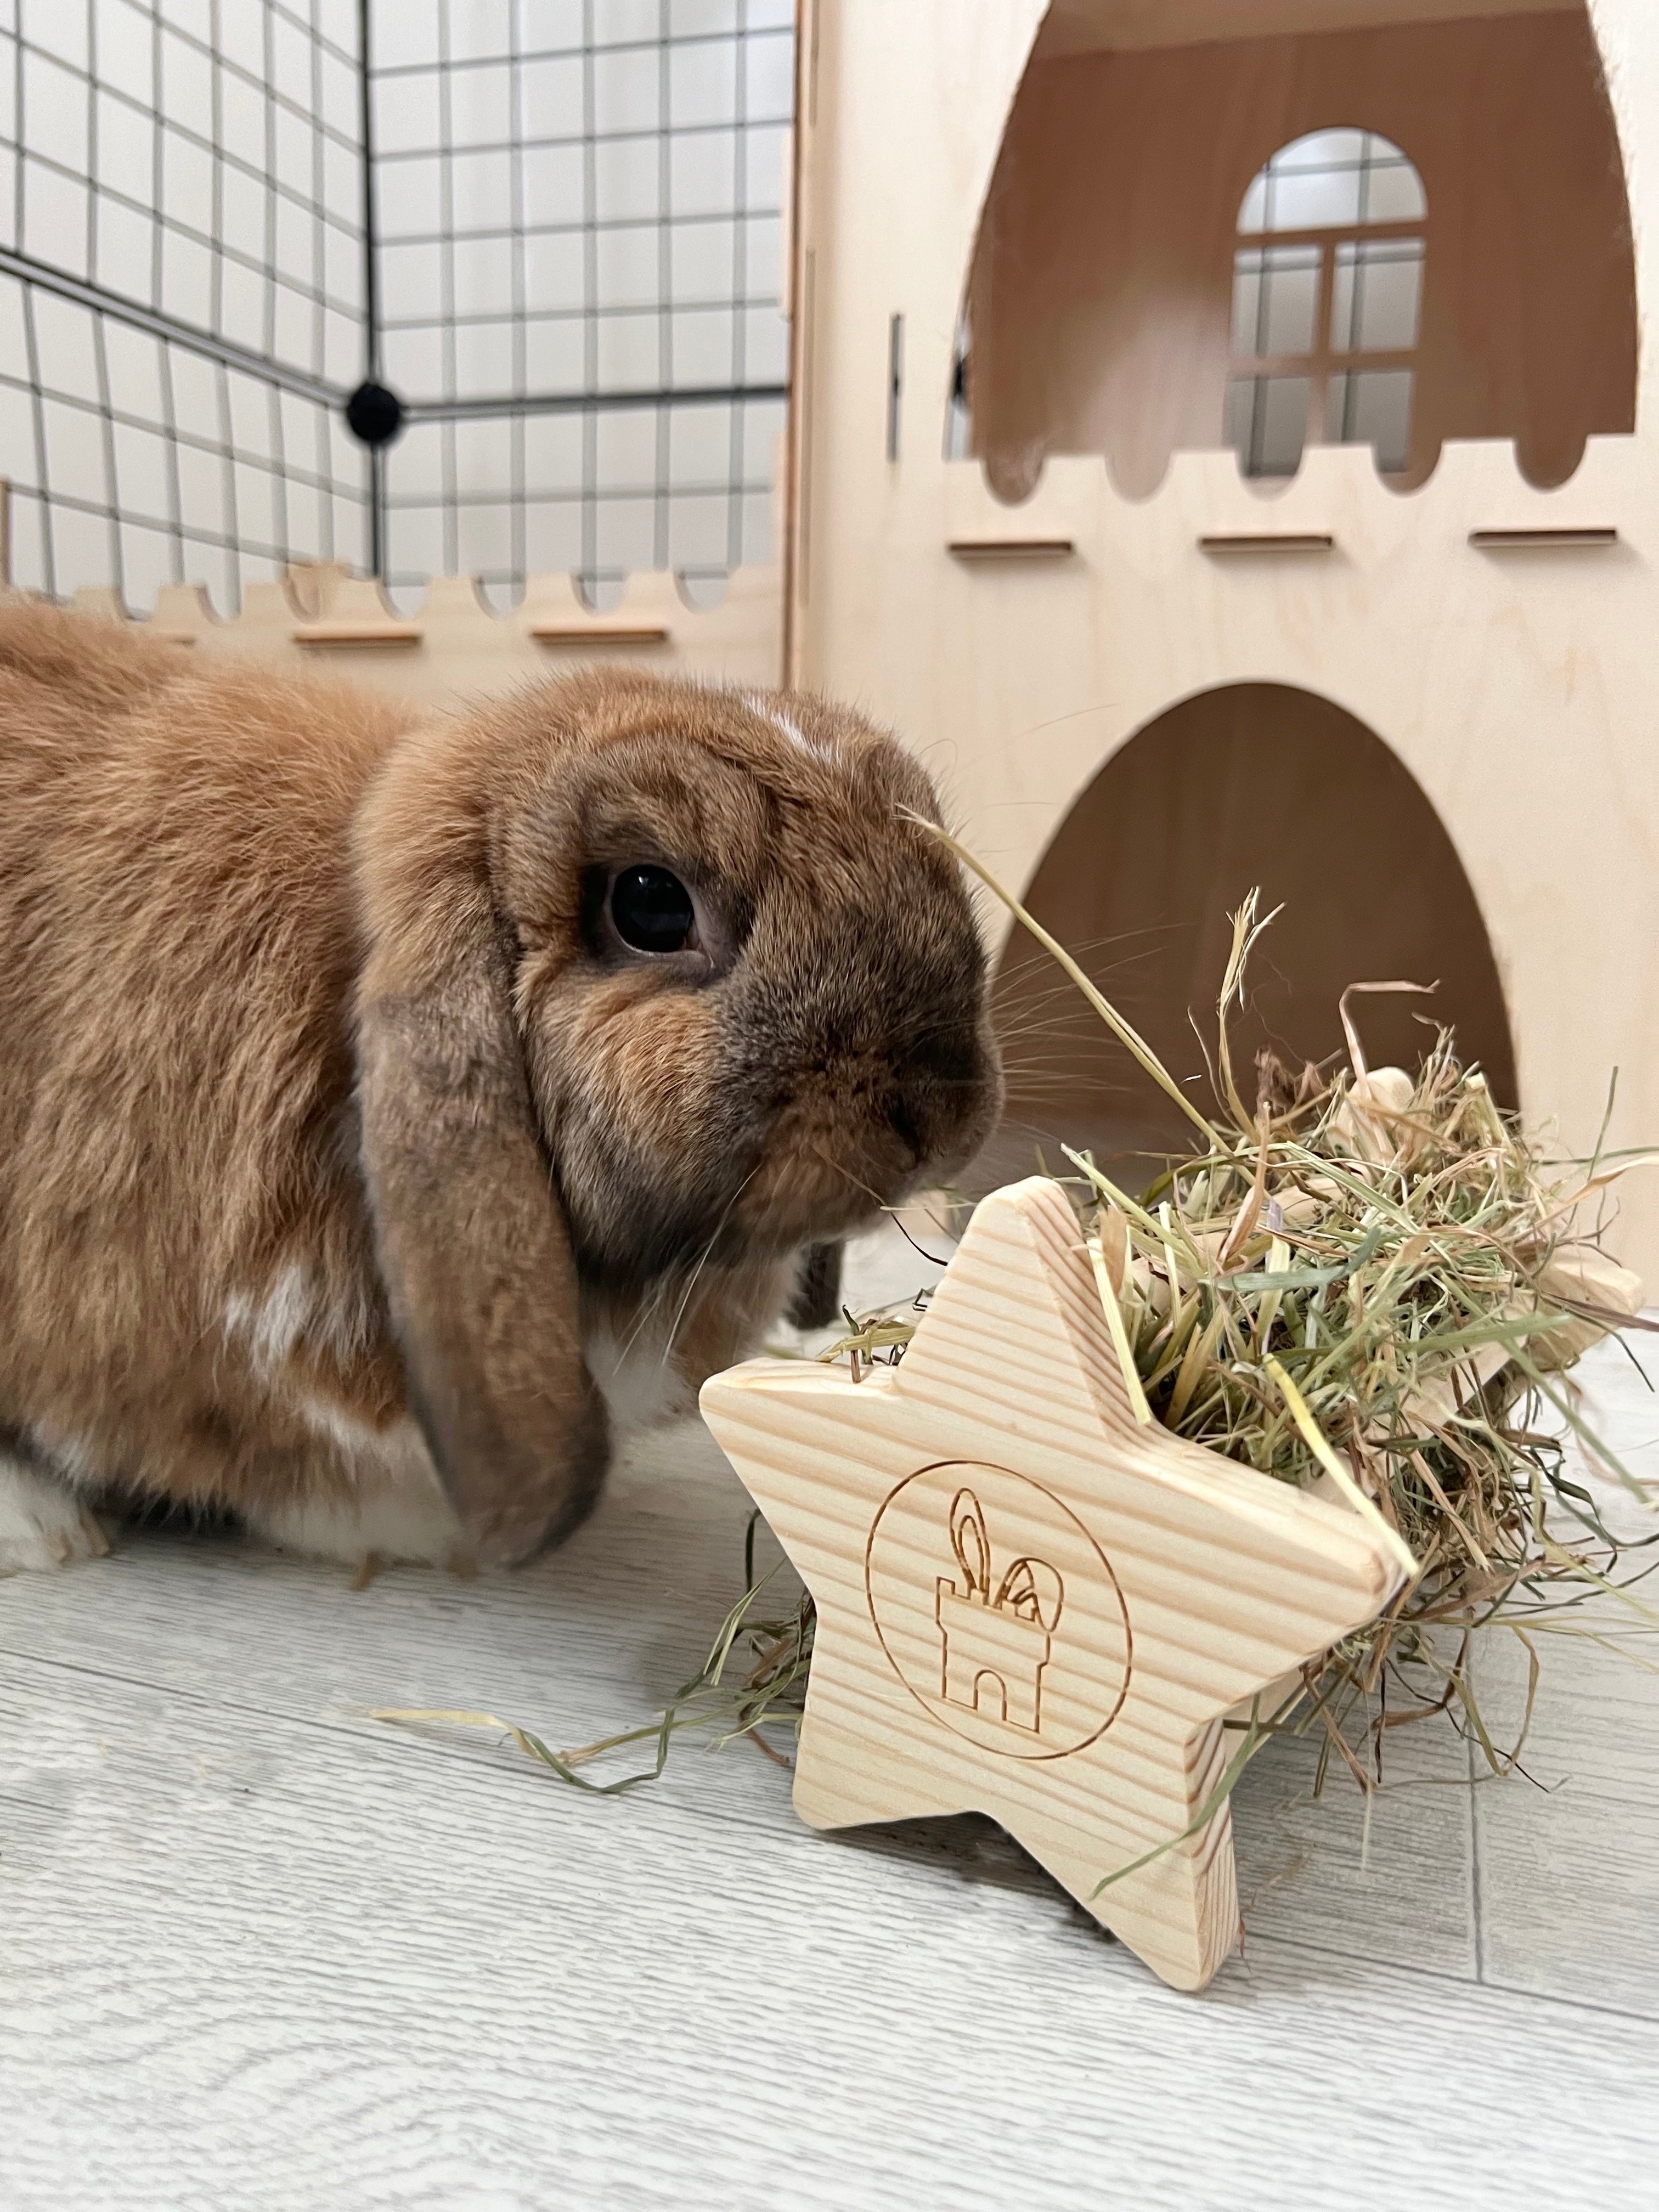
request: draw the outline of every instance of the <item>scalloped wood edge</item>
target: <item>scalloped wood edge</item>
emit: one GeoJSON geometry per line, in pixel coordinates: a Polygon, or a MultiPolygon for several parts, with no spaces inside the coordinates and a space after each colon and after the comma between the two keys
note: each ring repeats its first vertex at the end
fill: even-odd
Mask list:
{"type": "MultiPolygon", "coordinates": [[[[221,617],[198,584],[161,586],[150,615],[132,623],[139,632],[198,651],[324,667],[377,688],[443,701],[507,690],[595,659],[635,656],[653,669],[769,689],[781,680],[781,582],[775,567],[751,567],[733,572],[718,605],[690,605],[673,573],[654,572],[631,576],[618,606],[597,613],[587,605],[575,577],[565,573],[530,576],[520,605],[504,615],[492,612],[471,577],[434,577],[419,605],[405,614],[393,606],[374,580],[352,575],[341,563],[291,563],[282,580],[249,583],[240,615],[221,617]]],[[[115,589],[92,586],[76,592],[71,604],[98,618],[124,623],[131,620],[115,589]]]]}

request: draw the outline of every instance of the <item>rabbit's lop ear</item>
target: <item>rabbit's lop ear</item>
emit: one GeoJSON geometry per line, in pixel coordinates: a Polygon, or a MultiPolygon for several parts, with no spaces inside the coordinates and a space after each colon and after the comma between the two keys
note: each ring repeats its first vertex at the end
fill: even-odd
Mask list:
{"type": "Polygon", "coordinates": [[[510,952],[491,896],[482,809],[465,793],[446,795],[455,768],[449,732],[406,738],[367,800],[358,826],[358,873],[368,941],[356,1007],[362,1144],[379,1258],[416,1416],[450,1497],[484,1565],[519,1560],[570,1531],[589,1510],[603,1480],[606,1448],[605,1409],[583,1360],[575,1265],[538,1131],[512,1013],[510,952]]]}

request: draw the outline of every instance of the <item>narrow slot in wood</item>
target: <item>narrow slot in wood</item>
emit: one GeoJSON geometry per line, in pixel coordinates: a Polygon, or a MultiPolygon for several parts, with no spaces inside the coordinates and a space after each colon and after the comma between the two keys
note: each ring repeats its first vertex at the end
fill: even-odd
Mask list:
{"type": "Polygon", "coordinates": [[[291,633],[295,642],[305,646],[368,645],[382,646],[404,646],[420,643],[424,634],[421,625],[412,623],[372,623],[324,621],[297,625],[291,633]]]}
{"type": "Polygon", "coordinates": [[[671,633],[665,626],[578,623],[544,622],[532,625],[530,635],[539,642],[556,645],[577,645],[598,643],[611,645],[661,645],[669,643],[671,633]]]}
{"type": "Polygon", "coordinates": [[[1303,555],[1322,554],[1334,550],[1334,537],[1328,532],[1212,533],[1200,537],[1199,542],[1201,551],[1212,556],[1303,555]]]}
{"type": "Polygon", "coordinates": [[[1601,549],[1614,545],[1620,541],[1617,528],[1608,526],[1565,526],[1474,530],[1468,534],[1470,546],[1480,550],[1601,549]]]}
{"type": "Polygon", "coordinates": [[[1076,550],[1075,542],[1070,538],[1027,539],[961,539],[950,541],[947,550],[952,556],[967,561],[1013,559],[1059,559],[1073,556],[1076,550]]]}

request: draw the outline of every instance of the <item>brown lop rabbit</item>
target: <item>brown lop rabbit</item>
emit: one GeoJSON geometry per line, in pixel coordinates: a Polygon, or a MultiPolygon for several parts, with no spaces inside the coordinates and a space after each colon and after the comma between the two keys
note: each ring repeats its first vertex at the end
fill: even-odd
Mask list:
{"type": "Polygon", "coordinates": [[[746,1352],[806,1273],[825,1286],[813,1253],[976,1149],[999,1100],[980,940],[955,863],[907,814],[936,812],[929,781],[896,743],[854,714],[803,695],[738,693],[622,670],[573,676],[447,718],[348,687],[191,655],[36,604],[0,610],[0,1571],[47,1565],[105,1548],[92,1504],[143,1499],[233,1512],[269,1538],[325,1556],[511,1563],[562,1538],[589,1510],[604,1477],[611,1423],[689,1409],[703,1375],[746,1352]]]}

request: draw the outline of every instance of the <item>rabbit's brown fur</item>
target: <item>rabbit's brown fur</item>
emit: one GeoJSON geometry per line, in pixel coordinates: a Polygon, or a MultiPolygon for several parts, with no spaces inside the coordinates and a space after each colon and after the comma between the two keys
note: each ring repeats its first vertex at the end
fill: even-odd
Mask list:
{"type": "Polygon", "coordinates": [[[804,1243],[835,1237],[978,1141],[995,1100],[978,941],[955,872],[902,810],[933,811],[927,780],[896,744],[854,718],[797,695],[742,696],[623,672],[582,676],[444,720],[357,690],[163,647],[45,606],[0,611],[0,1444],[35,1502],[111,1492],[234,1508],[256,1526],[324,1549],[520,1558],[581,1517],[604,1473],[607,1417],[592,1373],[641,1363],[685,1390],[747,1346],[787,1297],[804,1243]],[[595,906],[607,869],[644,860],[671,864],[704,890],[728,946],[708,977],[607,950],[595,906]]]}

